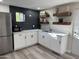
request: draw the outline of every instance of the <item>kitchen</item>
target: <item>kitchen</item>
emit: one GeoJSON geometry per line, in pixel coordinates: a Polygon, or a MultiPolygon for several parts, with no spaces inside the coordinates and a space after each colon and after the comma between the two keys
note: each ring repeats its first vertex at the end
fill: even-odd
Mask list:
{"type": "Polygon", "coordinates": [[[0,33],[1,31],[0,36],[0,52],[1,58],[5,58],[3,57],[6,56],[11,59],[12,56],[15,56],[12,58],[18,59],[16,58],[21,59],[21,57],[22,55],[22,58],[27,59],[45,59],[46,57],[44,58],[44,56],[47,56],[47,59],[49,58],[50,59],[78,59],[79,53],[78,38],[79,40],[78,33],[79,33],[78,29],[79,29],[78,23],[79,9],[78,11],[79,7],[79,3],[78,2],[74,2],[74,0],[71,4],[71,2],[64,3],[64,1],[61,5],[61,3],[50,8],[47,8],[43,9],[37,8],[37,11],[36,9],[23,7],[22,6],[18,4],[18,5],[11,4],[12,2],[13,1],[9,2],[9,0],[6,1],[8,2],[4,1],[0,4],[0,33]],[[39,53],[35,52],[38,51],[39,53]],[[44,50],[46,51],[43,51],[44,50]],[[25,53],[26,52],[28,53],[25,53]],[[43,55],[40,55],[41,54],[43,55]],[[8,56],[9,55],[11,56],[8,56]]]}

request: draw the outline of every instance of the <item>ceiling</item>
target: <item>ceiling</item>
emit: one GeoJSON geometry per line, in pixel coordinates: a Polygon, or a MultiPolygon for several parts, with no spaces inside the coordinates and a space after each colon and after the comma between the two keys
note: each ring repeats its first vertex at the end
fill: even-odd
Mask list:
{"type": "Polygon", "coordinates": [[[42,9],[40,10],[49,8],[59,5],[69,3],[75,2],[79,1],[79,0],[2,0],[4,1],[0,3],[11,5],[22,7],[33,9],[39,10],[37,8],[41,7],[40,8],[42,9]]]}

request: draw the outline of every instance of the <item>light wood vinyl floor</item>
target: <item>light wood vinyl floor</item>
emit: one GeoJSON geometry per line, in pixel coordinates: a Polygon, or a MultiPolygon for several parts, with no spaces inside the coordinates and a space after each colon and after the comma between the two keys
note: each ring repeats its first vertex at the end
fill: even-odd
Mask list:
{"type": "MultiPolygon", "coordinates": [[[[39,45],[35,45],[35,46],[30,47],[20,50],[16,51],[12,53],[11,53],[1,56],[0,55],[0,59],[72,59],[70,58],[66,57],[68,58],[64,57],[63,57],[54,53],[51,51],[39,45]],[[1,58],[2,57],[7,57],[5,58],[1,58]]],[[[71,58],[73,59],[75,58],[71,58]]]]}

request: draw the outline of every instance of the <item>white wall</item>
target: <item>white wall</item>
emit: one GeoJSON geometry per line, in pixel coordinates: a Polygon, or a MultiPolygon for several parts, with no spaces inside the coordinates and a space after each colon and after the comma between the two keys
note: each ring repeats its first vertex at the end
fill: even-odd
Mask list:
{"type": "MultiPolygon", "coordinates": [[[[71,52],[72,46],[72,35],[73,27],[75,19],[73,19],[74,15],[73,17],[74,14],[73,11],[77,11],[75,10],[79,9],[79,3],[74,3],[76,4],[69,4],[70,8],[70,9],[72,13],[72,16],[68,18],[64,18],[68,21],[71,21],[72,22],[71,25],[56,25],[52,24],[52,22],[57,21],[58,18],[53,16],[53,12],[54,14],[56,12],[55,8],[53,8],[46,10],[50,15],[50,18],[49,16],[48,20],[50,23],[49,22],[49,27],[46,27],[45,30],[47,28],[51,28],[52,30],[66,33],[69,33],[70,37],[69,36],[68,42],[67,51],[70,52],[71,52]]],[[[42,28],[44,29],[44,26],[42,28]]]]}
{"type": "Polygon", "coordinates": [[[0,4],[0,12],[5,12],[9,13],[9,6],[7,5],[0,4]]]}

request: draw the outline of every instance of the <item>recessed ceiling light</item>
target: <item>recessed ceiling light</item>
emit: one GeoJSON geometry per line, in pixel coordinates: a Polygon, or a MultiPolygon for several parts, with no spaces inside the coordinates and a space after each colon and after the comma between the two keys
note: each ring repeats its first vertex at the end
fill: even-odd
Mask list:
{"type": "Polygon", "coordinates": [[[0,0],[1,3],[3,0],[0,0]]]}
{"type": "Polygon", "coordinates": [[[38,10],[42,8],[38,7],[37,10],[38,8],[38,10]]]}

